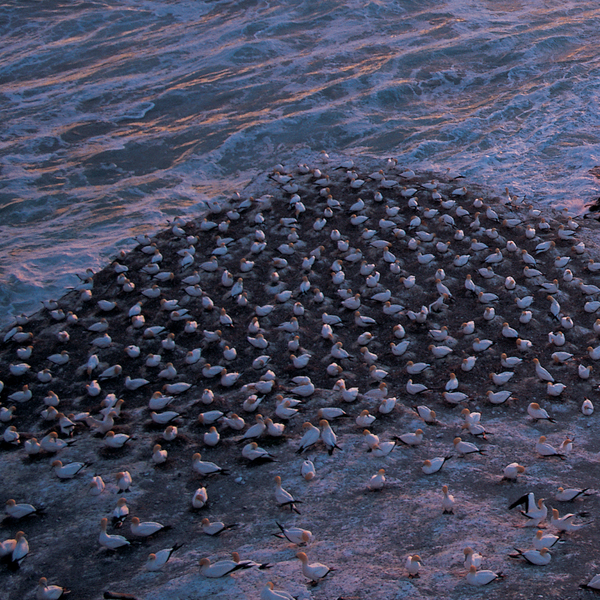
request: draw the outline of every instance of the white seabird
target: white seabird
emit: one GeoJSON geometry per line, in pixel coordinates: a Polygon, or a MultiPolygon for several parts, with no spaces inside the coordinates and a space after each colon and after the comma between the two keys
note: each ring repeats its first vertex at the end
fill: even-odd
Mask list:
{"type": "Polygon", "coordinates": [[[325,577],[334,570],[320,563],[315,563],[309,564],[307,555],[303,552],[299,552],[296,556],[302,563],[302,574],[314,584],[318,583],[322,579],[325,577]]]}

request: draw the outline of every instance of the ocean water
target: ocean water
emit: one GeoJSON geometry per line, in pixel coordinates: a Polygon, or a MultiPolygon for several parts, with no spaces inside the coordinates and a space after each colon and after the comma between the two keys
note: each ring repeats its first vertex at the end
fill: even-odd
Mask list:
{"type": "Polygon", "coordinates": [[[86,268],[100,269],[121,248],[131,247],[133,234],[155,231],[176,215],[200,215],[207,199],[226,197],[277,163],[313,162],[322,149],[334,155],[395,157],[408,168],[455,172],[499,192],[506,188],[536,204],[566,207],[576,214],[599,195],[597,181],[589,171],[600,163],[600,53],[597,42],[600,29],[600,7],[588,0],[319,0],[210,0],[0,0],[0,324],[7,324],[13,314],[34,311],[42,298],[60,296],[86,268]]]}

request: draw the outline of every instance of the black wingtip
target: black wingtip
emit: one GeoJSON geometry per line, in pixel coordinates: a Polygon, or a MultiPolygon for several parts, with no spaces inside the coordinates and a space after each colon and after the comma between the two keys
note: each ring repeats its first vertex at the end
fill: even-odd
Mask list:
{"type": "Polygon", "coordinates": [[[528,500],[529,493],[527,493],[519,498],[510,505],[509,505],[508,509],[510,510],[514,508],[519,505],[526,504],[528,500]]]}

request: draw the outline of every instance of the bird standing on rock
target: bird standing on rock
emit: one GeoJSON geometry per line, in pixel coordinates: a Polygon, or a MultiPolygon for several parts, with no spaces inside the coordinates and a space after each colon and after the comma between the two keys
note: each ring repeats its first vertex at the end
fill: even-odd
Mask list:
{"type": "Polygon", "coordinates": [[[295,500],[293,496],[288,492],[282,488],[280,476],[275,476],[275,483],[276,487],[275,492],[275,498],[279,506],[282,507],[289,506],[292,511],[300,515],[299,511],[294,504],[302,502],[298,500],[295,500]]]}

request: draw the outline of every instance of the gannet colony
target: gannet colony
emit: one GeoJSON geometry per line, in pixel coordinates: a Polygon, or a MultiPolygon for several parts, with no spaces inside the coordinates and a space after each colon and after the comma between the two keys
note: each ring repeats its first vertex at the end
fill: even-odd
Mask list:
{"type": "Polygon", "coordinates": [[[319,164],[276,168],[259,182],[260,193],[207,203],[207,214],[195,221],[175,220],[159,235],[137,237],[139,245],[99,272],[82,274],[80,286],[4,331],[0,359],[1,496],[7,513],[0,526],[0,597],[10,599],[102,598],[279,600],[292,598],[339,599],[588,598],[600,587],[599,502],[598,368],[600,355],[600,254],[594,246],[598,225],[554,210],[541,211],[510,195],[492,198],[464,180],[413,172],[391,160],[381,165],[324,158],[319,164]]]}

